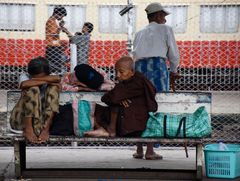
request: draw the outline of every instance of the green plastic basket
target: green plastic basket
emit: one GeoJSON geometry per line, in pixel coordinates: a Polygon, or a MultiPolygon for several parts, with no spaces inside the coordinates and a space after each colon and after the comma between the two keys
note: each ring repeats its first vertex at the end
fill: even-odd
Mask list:
{"type": "Polygon", "coordinates": [[[240,176],[240,145],[234,144],[226,144],[228,150],[219,150],[219,144],[208,144],[210,145],[206,145],[204,149],[205,161],[206,173],[207,177],[220,178],[235,178],[239,176],[240,176]]]}

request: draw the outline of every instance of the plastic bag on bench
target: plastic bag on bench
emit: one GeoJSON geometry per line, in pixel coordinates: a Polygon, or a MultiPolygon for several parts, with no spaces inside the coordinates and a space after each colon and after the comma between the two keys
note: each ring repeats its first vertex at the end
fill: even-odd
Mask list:
{"type": "Polygon", "coordinates": [[[90,102],[85,100],[74,100],[72,104],[74,119],[73,128],[74,126],[74,134],[77,136],[82,137],[84,133],[84,132],[89,131],[93,129],[94,121],[94,117],[95,103],[90,102]]]}
{"type": "Polygon", "coordinates": [[[150,113],[150,117],[147,123],[146,129],[145,130],[142,135],[142,137],[154,137],[175,138],[184,138],[188,137],[195,138],[199,138],[208,136],[211,134],[212,128],[211,130],[210,118],[204,106],[202,106],[197,109],[194,113],[186,114],[181,114],[159,113],[150,113]]]}

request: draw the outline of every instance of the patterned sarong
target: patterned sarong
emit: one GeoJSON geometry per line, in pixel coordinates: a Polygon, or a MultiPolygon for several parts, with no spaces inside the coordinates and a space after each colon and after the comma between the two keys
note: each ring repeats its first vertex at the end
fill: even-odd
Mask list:
{"type": "Polygon", "coordinates": [[[148,58],[144,58],[136,61],[135,64],[135,70],[140,72],[144,74],[153,84],[156,88],[158,93],[159,92],[168,91],[169,89],[169,74],[165,59],[160,57],[152,57],[148,58]]]}
{"type": "Polygon", "coordinates": [[[41,99],[39,87],[32,87],[26,90],[23,90],[21,96],[19,100],[11,112],[10,121],[11,128],[14,130],[21,130],[25,127],[23,121],[24,117],[32,117],[33,119],[33,128],[36,135],[40,135],[46,120],[51,116],[52,112],[58,112],[59,104],[59,90],[57,86],[48,86],[47,88],[43,99],[41,99]]]}

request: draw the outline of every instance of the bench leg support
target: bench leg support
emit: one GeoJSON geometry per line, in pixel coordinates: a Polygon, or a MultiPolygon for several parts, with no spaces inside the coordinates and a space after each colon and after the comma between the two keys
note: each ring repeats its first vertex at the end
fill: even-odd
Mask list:
{"type": "Polygon", "coordinates": [[[198,180],[202,180],[203,168],[203,153],[202,144],[197,144],[196,147],[196,171],[197,171],[196,175],[198,180]]]}
{"type": "Polygon", "coordinates": [[[14,143],[14,147],[15,163],[15,173],[17,178],[21,178],[22,174],[22,171],[26,169],[26,145],[25,141],[19,141],[15,140],[14,143]]]}

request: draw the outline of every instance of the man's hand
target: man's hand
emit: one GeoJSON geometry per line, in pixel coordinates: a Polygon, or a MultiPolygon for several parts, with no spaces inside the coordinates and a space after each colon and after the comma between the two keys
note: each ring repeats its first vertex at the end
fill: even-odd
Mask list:
{"type": "Polygon", "coordinates": [[[59,25],[61,28],[64,27],[65,23],[65,21],[63,20],[59,22],[59,25]]]}
{"type": "Polygon", "coordinates": [[[121,105],[125,107],[125,108],[128,107],[130,106],[128,105],[132,102],[128,99],[124,100],[119,104],[121,105]]]}
{"type": "Polygon", "coordinates": [[[59,90],[62,90],[62,85],[59,83],[48,83],[48,85],[57,86],[59,90]]]}
{"type": "Polygon", "coordinates": [[[48,75],[43,77],[37,78],[32,78],[32,80],[43,81],[45,81],[47,83],[60,83],[61,79],[58,75],[48,75]]]}
{"type": "Polygon", "coordinates": [[[83,83],[78,81],[79,82],[74,82],[69,84],[75,86],[88,87],[87,85],[83,83]]]}
{"type": "Polygon", "coordinates": [[[175,91],[175,81],[180,78],[181,78],[181,75],[180,74],[176,72],[177,73],[170,72],[170,87],[173,91],[174,93],[175,91]]]}
{"type": "Polygon", "coordinates": [[[79,93],[81,91],[97,91],[95,90],[87,87],[83,87],[79,86],[78,89],[79,93]]]}
{"type": "Polygon", "coordinates": [[[71,38],[73,36],[70,32],[69,30],[68,32],[68,29],[64,27],[61,27],[62,32],[66,33],[69,38],[71,38]]]}

